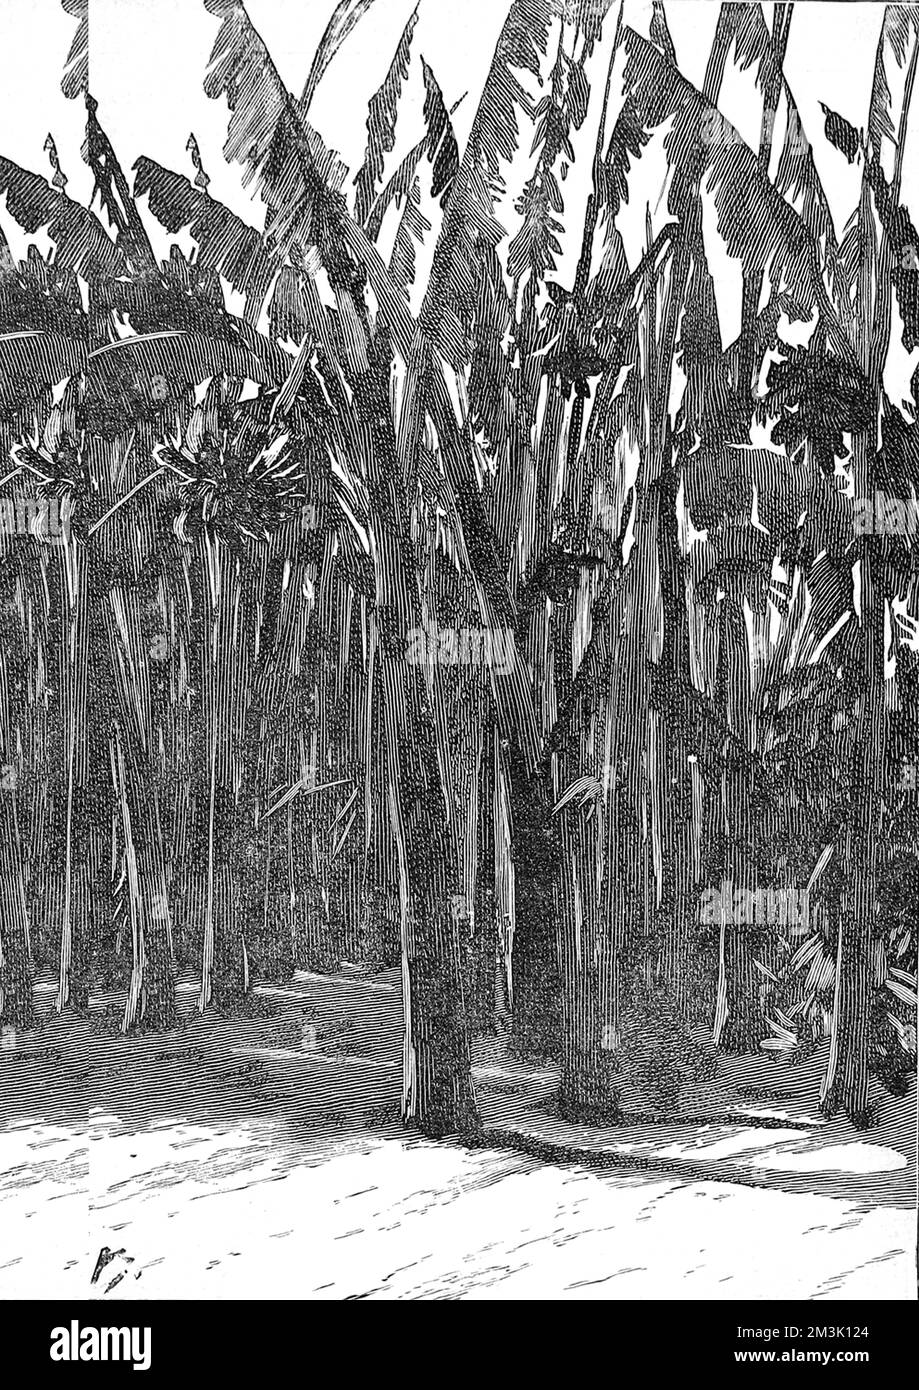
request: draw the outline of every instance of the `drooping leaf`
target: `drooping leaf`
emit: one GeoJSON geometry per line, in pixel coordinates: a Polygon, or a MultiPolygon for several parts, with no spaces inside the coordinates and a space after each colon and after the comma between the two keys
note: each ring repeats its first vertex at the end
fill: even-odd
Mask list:
{"type": "MultiPolygon", "coordinates": [[[[793,93],[784,73],[781,61],[782,38],[769,32],[761,5],[733,4],[731,8],[736,61],[743,68],[755,63],[758,83],[767,103],[770,92],[777,99],[783,91],[786,104],[785,133],[774,180],[775,186],[791,205],[799,210],[815,241],[823,250],[831,278],[836,272],[836,240],[833,219],[793,93]]],[[[784,41],[786,42],[792,12],[789,8],[785,17],[784,41]]],[[[773,131],[764,131],[771,147],[773,131]]],[[[763,115],[775,119],[776,112],[771,110],[763,115]]]]}
{"type": "Polygon", "coordinates": [[[32,330],[0,334],[0,409],[5,410],[12,406],[23,409],[31,401],[68,377],[78,376],[85,368],[85,351],[79,342],[69,338],[32,330]]]}
{"type": "Polygon", "coordinates": [[[514,0],[500,35],[462,161],[445,209],[443,225],[435,250],[431,275],[419,319],[426,339],[445,360],[458,367],[468,358],[467,329],[474,309],[484,249],[497,246],[505,234],[495,215],[495,200],[503,188],[502,168],[514,158],[520,138],[519,112],[530,113],[530,100],[516,71],[538,76],[546,54],[550,24],[559,7],[556,0],[514,0]]]}
{"type": "Polygon", "coordinates": [[[245,166],[247,181],[254,181],[266,208],[266,236],[269,250],[285,258],[293,243],[321,247],[326,268],[345,277],[349,274],[341,254],[339,222],[347,207],[341,190],[347,170],[308,122],[303,107],[285,87],[266,48],[240,0],[205,0],[207,9],[221,19],[203,89],[210,98],[224,97],[231,112],[224,152],[227,159],[245,166]]]}
{"type": "Polygon", "coordinates": [[[676,67],[677,63],[676,53],[672,38],[667,21],[664,5],[661,0],[653,0],[652,14],[649,33],[652,41],[669,63],[676,67]]]}
{"type": "Polygon", "coordinates": [[[919,33],[919,17],[914,6],[891,4],[885,6],[880,39],[876,54],[867,132],[873,155],[879,158],[884,140],[897,141],[897,135],[892,116],[893,100],[888,72],[888,64],[895,70],[902,70],[919,33]]]}
{"type": "Polygon", "coordinates": [[[841,116],[829,108],[824,102],[820,102],[825,118],[825,134],[830,143],[843,154],[849,164],[853,163],[858,156],[861,146],[861,139],[859,131],[841,116]]]}
{"type": "Polygon", "coordinates": [[[284,266],[279,271],[269,306],[269,326],[272,338],[282,342],[286,340],[301,344],[308,331],[308,320],[304,306],[301,273],[296,267],[284,266]]]}
{"type": "Polygon", "coordinates": [[[206,270],[215,269],[240,293],[259,308],[281,260],[266,248],[263,237],[228,208],[205,192],[194,187],[190,180],[165,168],[152,159],[143,157],[135,163],[134,195],[139,198],[148,195],[150,210],[163,227],[173,236],[185,227],[198,247],[197,265],[206,270]]]}
{"type": "MultiPolygon", "coordinates": [[[[367,237],[373,242],[379,238],[385,216],[393,205],[402,208],[405,215],[405,200],[413,188],[416,178],[420,179],[421,162],[426,154],[431,155],[431,130],[413,146],[385,184],[367,215],[366,226],[367,237]]],[[[463,96],[450,107],[449,115],[451,119],[462,103],[463,96]]]]}
{"type": "Polygon", "coordinates": [[[8,212],[23,230],[31,234],[44,229],[56,246],[55,259],[60,265],[71,268],[86,281],[115,277],[123,271],[123,259],[94,214],[55,188],[40,176],[32,173],[10,160],[0,157],[0,194],[6,194],[8,212]]]}
{"type": "Polygon", "coordinates": [[[64,11],[79,22],[67,56],[65,71],[61,85],[63,95],[69,99],[85,94],[88,89],[89,77],[89,29],[88,14],[89,0],[61,0],[64,11]]]}
{"type": "Polygon", "coordinates": [[[122,339],[94,350],[89,356],[86,404],[87,416],[101,435],[110,438],[121,432],[133,419],[162,417],[190,389],[211,378],[224,376],[268,384],[274,379],[266,372],[264,363],[242,343],[191,332],[166,330],[122,339]]]}
{"type": "MultiPolygon", "coordinates": [[[[818,307],[836,351],[850,359],[854,356],[823,283],[817,246],[806,224],[757,166],[757,160],[734,129],[647,41],[626,26],[623,34],[628,56],[625,74],[626,100],[634,103],[633,121],[647,133],[671,121],[665,142],[669,158],[684,182],[694,169],[713,198],[719,229],[729,255],[740,258],[747,273],[756,275],[776,286],[783,284],[806,313],[818,307]],[[697,135],[701,124],[718,122],[723,134],[700,148],[697,135]],[[761,230],[755,239],[748,234],[751,224],[761,230]]],[[[675,176],[670,205],[678,194],[679,179],[675,176]]]]}
{"type": "Polygon", "coordinates": [[[556,59],[552,70],[550,91],[536,103],[533,151],[538,155],[534,170],[515,205],[515,209],[522,219],[521,226],[508,247],[508,273],[512,281],[518,282],[527,270],[539,282],[556,269],[556,258],[561,252],[560,240],[564,208],[560,174],[574,162],[575,155],[570,135],[582,126],[587,113],[590,91],[584,70],[586,46],[579,44],[577,30],[570,41],[574,50],[581,49],[577,59],[565,50],[563,30],[556,59]]]}
{"type": "Polygon", "coordinates": [[[431,230],[431,224],[421,211],[421,196],[420,181],[416,176],[406,196],[393,244],[389,266],[390,275],[397,286],[404,289],[413,284],[415,279],[416,259],[415,247],[422,242],[425,234],[431,230]]]}
{"type": "Polygon", "coordinates": [[[395,147],[397,107],[405,80],[408,75],[412,40],[418,17],[417,7],[410,17],[402,34],[395,54],[384,82],[370,101],[367,122],[367,144],[364,162],[355,179],[356,190],[355,215],[358,222],[365,224],[384,170],[385,158],[395,147]]]}
{"type": "Polygon", "coordinates": [[[153,273],[156,268],[156,259],[143,222],[139,215],[127,180],[113,147],[97,116],[98,102],[87,92],[85,98],[87,114],[87,128],[84,156],[93,173],[95,182],[94,196],[98,196],[103,210],[116,233],[116,244],[123,253],[130,269],[137,273],[153,273]]]}
{"type": "Polygon", "coordinates": [[[432,196],[445,206],[450,197],[459,166],[459,154],[457,141],[441,90],[429,65],[423,61],[423,69],[426,92],[424,114],[428,129],[428,157],[433,167],[432,196]]]}
{"type": "Polygon", "coordinates": [[[376,0],[339,0],[314,56],[301,99],[301,105],[304,112],[308,110],[317,87],[329,65],[350,34],[376,0]]]}

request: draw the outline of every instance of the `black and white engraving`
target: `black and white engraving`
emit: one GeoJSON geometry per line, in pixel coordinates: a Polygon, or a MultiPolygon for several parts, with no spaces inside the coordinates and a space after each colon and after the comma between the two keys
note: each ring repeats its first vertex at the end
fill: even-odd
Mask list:
{"type": "Polygon", "coordinates": [[[916,995],[919,859],[919,10],[917,5],[561,0],[0,0],[0,1297],[7,1299],[915,1299],[916,995]]]}

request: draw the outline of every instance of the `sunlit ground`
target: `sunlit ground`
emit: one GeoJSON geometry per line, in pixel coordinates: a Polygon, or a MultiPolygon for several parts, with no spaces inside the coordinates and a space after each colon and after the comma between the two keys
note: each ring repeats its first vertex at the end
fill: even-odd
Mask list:
{"type": "MultiPolygon", "coordinates": [[[[397,1069],[374,1070],[367,1058],[330,1051],[295,1062],[292,1040],[300,1017],[243,1023],[198,1018],[173,1038],[124,1039],[98,1033],[81,1021],[49,1019],[43,1031],[0,1056],[0,1298],[292,1298],[911,1299],[915,1297],[915,1216],[902,1194],[888,1205],[877,1197],[884,1169],[905,1161],[867,1138],[802,1153],[787,1165],[790,1185],[763,1188],[657,1172],[595,1171],[578,1163],[545,1162],[517,1152],[424,1141],[403,1132],[391,1117],[399,1086],[397,1069]],[[793,1190],[812,1170],[850,1169],[845,1195],[793,1190]],[[100,1250],[113,1254],[92,1284],[100,1250]]],[[[338,1012],[338,1039],[361,1051],[361,1037],[338,1012]]],[[[379,1039],[392,1005],[380,987],[379,1039]]],[[[773,1130],[762,1142],[789,1143],[773,1130]]]]}

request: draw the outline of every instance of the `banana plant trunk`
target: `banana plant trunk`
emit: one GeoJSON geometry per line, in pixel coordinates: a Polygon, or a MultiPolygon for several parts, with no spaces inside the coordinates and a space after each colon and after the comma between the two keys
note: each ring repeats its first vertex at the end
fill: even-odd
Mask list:
{"type": "MultiPolygon", "coordinates": [[[[852,815],[846,832],[846,874],[839,919],[834,1006],[829,1059],[821,1097],[823,1111],[830,1116],[841,1110],[859,1127],[869,1124],[870,1003],[873,991],[873,956],[877,901],[879,817],[886,752],[887,717],[885,707],[885,595],[880,563],[874,552],[874,538],[866,538],[861,560],[861,599],[863,630],[863,687],[857,708],[852,769],[852,815]]],[[[856,441],[856,457],[866,454],[866,440],[856,441]]]]}
{"type": "Polygon", "coordinates": [[[206,808],[207,828],[206,900],[198,1007],[202,1011],[214,1001],[224,1004],[238,1002],[249,990],[249,969],[243,930],[238,858],[240,851],[240,812],[235,774],[240,736],[239,703],[241,694],[240,565],[221,540],[205,535],[203,601],[206,618],[206,636],[202,664],[203,723],[207,762],[206,808]]]}
{"type": "Polygon", "coordinates": [[[431,1136],[473,1132],[479,1125],[472,1079],[463,964],[454,904],[456,892],[456,854],[448,832],[445,796],[440,773],[435,721],[424,665],[408,660],[409,634],[422,628],[422,601],[409,524],[408,506],[396,446],[389,400],[390,361],[368,338],[366,367],[354,380],[354,404],[361,422],[367,475],[375,582],[374,645],[381,692],[388,805],[398,858],[402,898],[402,970],[404,1031],[403,1119],[431,1136]]]}
{"type": "Polygon", "coordinates": [[[14,805],[15,787],[0,786],[0,1020],[22,1028],[29,1028],[34,1020],[33,991],[33,971],[30,936],[30,927],[22,869],[22,858],[14,805]]]}
{"type": "Polygon", "coordinates": [[[765,928],[755,922],[753,911],[734,912],[735,904],[751,903],[755,876],[752,850],[751,787],[747,753],[749,733],[749,659],[742,603],[728,595],[722,600],[719,704],[728,733],[725,743],[721,801],[722,839],[724,846],[719,943],[719,973],[713,1034],[716,1045],[729,1054],[756,1053],[765,1030],[754,962],[755,951],[763,948],[765,928]]]}
{"type": "Polygon", "coordinates": [[[132,964],[122,1030],[127,1033],[142,1025],[147,1029],[166,1030],[176,1023],[175,973],[170,912],[156,811],[153,772],[140,757],[125,757],[123,737],[117,731],[113,751],[124,850],[132,944],[132,964]]]}
{"type": "Polygon", "coordinates": [[[71,1004],[82,1010],[89,1006],[91,946],[88,938],[91,919],[91,888],[89,866],[89,845],[93,798],[88,783],[88,758],[87,723],[89,714],[88,681],[90,626],[87,599],[87,556],[68,528],[60,551],[60,609],[63,639],[59,651],[59,668],[63,766],[63,860],[58,988],[56,1006],[58,1013],[71,1004]]]}
{"type": "Polygon", "coordinates": [[[559,890],[560,850],[557,824],[553,823],[551,789],[543,775],[528,773],[518,758],[512,757],[510,770],[515,898],[512,980],[513,1002],[511,1038],[512,1049],[520,1058],[539,1061],[558,1060],[561,1055],[562,1021],[562,987],[559,963],[559,937],[557,909],[559,890]]]}

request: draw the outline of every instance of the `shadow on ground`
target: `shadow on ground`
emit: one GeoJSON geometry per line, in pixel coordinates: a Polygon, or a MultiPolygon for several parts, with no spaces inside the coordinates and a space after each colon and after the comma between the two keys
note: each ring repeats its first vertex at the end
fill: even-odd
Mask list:
{"type": "MultiPolygon", "coordinates": [[[[180,989],[180,1026],[171,1033],[126,1038],[116,1031],[121,1002],[113,995],[99,998],[88,1016],[53,1014],[50,986],[41,991],[41,1026],[17,1039],[16,1049],[0,1054],[0,1125],[85,1123],[88,1137],[114,1122],[126,1133],[180,1122],[216,1127],[262,1118],[285,1123],[307,1151],[316,1134],[399,1130],[402,1036],[399,974],[391,971],[371,977],[356,972],[330,977],[299,973],[289,985],[259,987],[252,1016],[199,1015],[190,979],[180,989]]],[[[601,1127],[566,1123],[555,1111],[555,1070],[513,1062],[500,1039],[481,1039],[476,1046],[476,1085],[488,1142],[549,1163],[581,1163],[590,1167],[662,1171],[681,1178],[706,1178],[799,1193],[816,1192],[876,1205],[915,1206],[915,1092],[899,1102],[878,1090],[878,1124],[860,1133],[843,1118],[825,1122],[815,1106],[824,1059],[819,1053],[798,1067],[769,1056],[720,1059],[717,1079],[683,1094],[679,1117],[601,1127]]]]}

